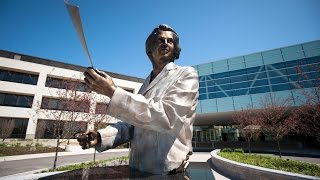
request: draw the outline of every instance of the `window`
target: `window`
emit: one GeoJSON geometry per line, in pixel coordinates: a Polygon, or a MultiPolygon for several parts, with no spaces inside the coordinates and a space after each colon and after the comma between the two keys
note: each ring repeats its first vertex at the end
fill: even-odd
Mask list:
{"type": "Polygon", "coordinates": [[[207,99],[207,94],[200,94],[198,98],[199,100],[203,100],[207,99]]]}
{"type": "Polygon", "coordinates": [[[108,108],[108,104],[102,103],[97,103],[96,105],[95,114],[106,114],[107,108],[108,108]]]}
{"type": "Polygon", "coordinates": [[[250,90],[250,94],[254,94],[261,93],[270,92],[270,90],[269,86],[263,86],[265,87],[261,87],[251,88],[250,90]]]}
{"type": "Polygon", "coordinates": [[[268,85],[268,80],[266,79],[262,79],[264,80],[257,80],[255,81],[253,86],[255,87],[260,86],[268,85]]]}
{"type": "Polygon", "coordinates": [[[18,118],[10,118],[0,117],[0,125],[1,127],[6,129],[5,131],[7,132],[10,138],[25,138],[26,131],[28,123],[28,119],[18,118]]]}
{"type": "Polygon", "coordinates": [[[59,110],[75,112],[87,112],[88,114],[90,107],[90,102],[85,100],[83,101],[79,101],[63,99],[59,99],[49,98],[43,97],[41,105],[41,109],[55,110],[59,110]]]}
{"type": "Polygon", "coordinates": [[[247,75],[240,75],[242,76],[238,76],[232,77],[230,78],[231,82],[236,82],[247,81],[247,75]]]}
{"type": "Polygon", "coordinates": [[[280,84],[278,85],[272,85],[272,91],[279,91],[290,90],[291,88],[289,84],[280,84]]]}
{"type": "Polygon", "coordinates": [[[206,86],[205,82],[199,82],[199,86],[202,87],[206,87],[206,86]]]}
{"type": "Polygon", "coordinates": [[[206,88],[199,88],[199,93],[201,94],[206,93],[206,88]]]}
{"type": "Polygon", "coordinates": [[[275,84],[284,83],[288,82],[288,81],[287,77],[278,77],[276,78],[270,78],[270,80],[271,84],[275,84]]]}
{"type": "Polygon", "coordinates": [[[77,91],[85,92],[89,92],[89,90],[85,83],[75,80],[67,80],[61,79],[50,77],[48,77],[46,81],[45,87],[49,87],[61,89],[67,89],[77,91]]]}
{"type": "Polygon", "coordinates": [[[232,89],[236,89],[245,88],[249,87],[249,86],[248,82],[242,82],[240,83],[236,83],[232,84],[232,89]]]}
{"type": "Polygon", "coordinates": [[[28,122],[28,119],[12,118],[14,119],[11,119],[15,121],[15,125],[11,135],[10,138],[25,138],[28,122]]]}
{"type": "Polygon", "coordinates": [[[12,94],[0,93],[0,105],[6,106],[21,107],[31,108],[32,106],[33,100],[33,96],[18,95],[12,94]]]}
{"type": "Polygon", "coordinates": [[[4,70],[0,69],[0,80],[5,81],[21,83],[27,84],[36,85],[38,80],[38,75],[36,75],[25,73],[17,72],[6,70],[4,70]]]}
{"type": "Polygon", "coordinates": [[[240,89],[238,90],[233,90],[233,96],[237,96],[244,95],[247,93],[248,89],[240,89]]]}

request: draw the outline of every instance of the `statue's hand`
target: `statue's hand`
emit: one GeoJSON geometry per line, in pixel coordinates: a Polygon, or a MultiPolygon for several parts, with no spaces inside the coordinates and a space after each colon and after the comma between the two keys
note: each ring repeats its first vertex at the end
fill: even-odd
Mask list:
{"type": "Polygon", "coordinates": [[[98,138],[97,132],[93,131],[88,131],[84,133],[79,133],[75,134],[75,137],[79,143],[82,148],[83,149],[87,149],[93,147],[97,144],[98,140],[97,138],[98,138]]]}

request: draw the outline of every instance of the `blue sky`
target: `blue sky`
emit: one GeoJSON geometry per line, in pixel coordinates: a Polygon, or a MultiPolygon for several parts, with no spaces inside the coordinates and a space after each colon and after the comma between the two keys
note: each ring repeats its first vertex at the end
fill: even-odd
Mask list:
{"type": "MultiPolygon", "coordinates": [[[[135,1],[131,0],[70,0],[71,3],[79,4],[83,27],[91,57],[96,68],[112,72],[143,78],[149,74],[152,68],[151,64],[145,53],[145,40],[154,27],[162,23],[169,24],[179,33],[182,52],[177,64],[182,65],[195,65],[276,48],[320,39],[320,0],[204,0],[200,1],[190,0],[164,0],[160,1],[142,0],[135,1]]],[[[85,53],[62,0],[0,0],[0,49],[53,60],[84,66],[89,66],[85,53]]]]}

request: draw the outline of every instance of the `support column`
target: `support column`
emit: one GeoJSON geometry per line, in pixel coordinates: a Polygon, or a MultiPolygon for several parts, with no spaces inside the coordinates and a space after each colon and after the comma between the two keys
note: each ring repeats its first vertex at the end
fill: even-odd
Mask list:
{"type": "Polygon", "coordinates": [[[34,139],[35,137],[37,125],[38,120],[37,111],[39,108],[40,110],[42,99],[42,90],[44,86],[45,88],[46,77],[47,79],[47,73],[43,72],[40,72],[39,74],[39,78],[38,78],[36,94],[35,93],[32,105],[32,108],[30,112],[30,116],[27,127],[25,139],[34,139]]]}

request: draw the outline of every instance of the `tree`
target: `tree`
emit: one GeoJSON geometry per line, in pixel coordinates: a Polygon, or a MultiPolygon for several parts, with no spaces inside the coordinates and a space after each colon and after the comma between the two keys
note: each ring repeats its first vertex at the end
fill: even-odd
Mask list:
{"type": "Polygon", "coordinates": [[[304,65],[304,66],[300,65],[295,68],[299,76],[298,85],[300,89],[300,92],[303,98],[302,100],[301,106],[296,109],[295,113],[295,118],[300,120],[298,132],[305,135],[315,138],[320,143],[320,64],[315,63],[315,64],[304,65]]]}
{"type": "MultiPolygon", "coordinates": [[[[50,93],[53,97],[43,97],[41,104],[41,109],[37,110],[37,114],[46,118],[44,119],[51,119],[51,121],[46,120],[45,131],[50,134],[57,139],[56,144],[56,148],[55,157],[53,165],[53,170],[56,170],[56,165],[59,145],[67,140],[69,145],[69,139],[72,138],[75,133],[82,132],[86,129],[87,122],[80,122],[84,120],[90,119],[90,107],[91,97],[90,93],[86,92],[80,92],[79,89],[81,89],[82,84],[81,84],[80,80],[74,80],[66,79],[68,80],[52,81],[50,82],[53,84],[49,84],[49,87],[56,87],[62,89],[51,89],[50,93]]],[[[40,124],[38,130],[42,131],[43,125],[40,124]]]]}
{"type": "Polygon", "coordinates": [[[243,110],[235,112],[235,113],[233,116],[233,122],[238,125],[239,130],[242,137],[244,137],[248,144],[249,153],[251,153],[251,140],[255,139],[260,135],[261,131],[260,122],[260,118],[257,111],[252,109],[247,108],[249,109],[245,110],[243,110]]]}
{"type": "Polygon", "coordinates": [[[3,141],[3,143],[5,139],[11,136],[12,132],[13,131],[15,126],[15,122],[14,119],[6,118],[2,118],[4,119],[0,119],[0,135],[3,141]]]}
{"type": "Polygon", "coordinates": [[[274,137],[277,142],[278,149],[280,158],[281,158],[281,152],[280,141],[283,137],[291,132],[296,129],[299,123],[299,121],[292,116],[292,99],[290,98],[284,99],[278,98],[271,94],[270,98],[267,97],[261,101],[262,109],[260,109],[258,113],[260,121],[261,130],[267,135],[274,137]]]}

